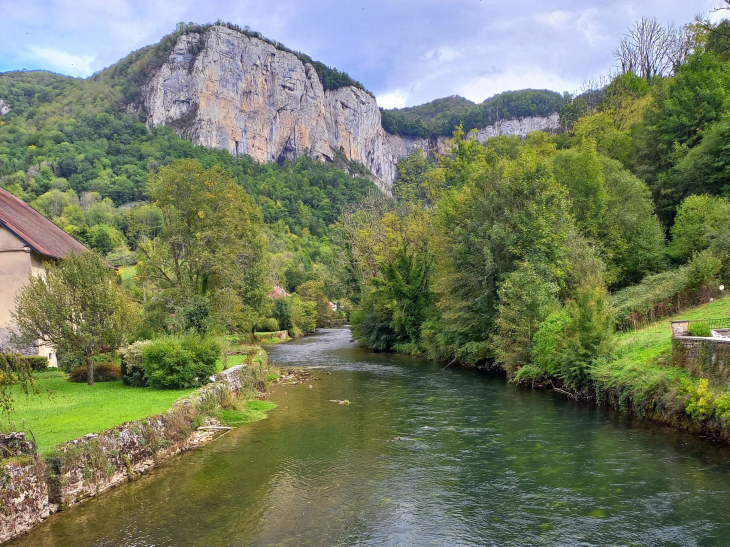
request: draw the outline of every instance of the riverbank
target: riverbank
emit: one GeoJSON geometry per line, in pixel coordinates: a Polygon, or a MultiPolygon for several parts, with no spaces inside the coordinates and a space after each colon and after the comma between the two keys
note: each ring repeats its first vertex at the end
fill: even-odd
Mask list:
{"type": "MultiPolygon", "coordinates": [[[[682,312],[636,330],[614,334],[611,346],[610,357],[597,360],[587,368],[587,380],[582,389],[574,389],[558,377],[532,364],[519,371],[510,381],[519,385],[557,391],[574,400],[589,400],[601,406],[608,406],[661,425],[665,425],[730,444],[730,385],[713,383],[672,362],[672,344],[671,321],[679,320],[702,321],[730,317],[730,297],[724,297],[682,312]]],[[[408,351],[398,353],[426,359],[427,355],[412,346],[408,351]]],[[[504,369],[497,367],[491,369],[504,374],[504,369]]]]}
{"type": "Polygon", "coordinates": [[[350,331],[332,329],[268,349],[272,361],[281,366],[309,368],[320,379],[271,389],[277,410],[253,426],[235,429],[204,447],[168,461],[162,468],[69,511],[58,513],[15,543],[12,547],[75,547],[79,545],[203,545],[213,547],[236,545],[352,545],[356,544],[459,545],[724,545],[730,531],[730,502],[724,494],[730,487],[730,448],[612,410],[574,402],[556,391],[521,389],[495,374],[392,354],[375,353],[352,344],[350,331]],[[350,406],[333,402],[348,399],[350,406]]]}
{"type": "Polygon", "coordinates": [[[668,425],[730,444],[730,390],[727,385],[711,383],[672,362],[672,338],[670,321],[683,319],[694,321],[730,317],[730,298],[726,297],[681,313],[668,319],[635,331],[617,334],[615,338],[613,359],[594,364],[590,372],[594,388],[587,394],[601,404],[606,404],[660,424],[668,425]]]}
{"type": "Polygon", "coordinates": [[[233,427],[262,419],[275,404],[257,399],[267,392],[267,383],[289,378],[270,367],[236,365],[216,375],[215,381],[179,399],[166,412],[121,424],[105,430],[62,443],[44,454],[32,453],[32,447],[25,447],[26,452],[5,461],[0,469],[0,542],[5,542],[23,534],[57,511],[66,509],[150,470],[176,455],[207,443],[233,427]]]}
{"type": "Polygon", "coordinates": [[[581,390],[572,389],[557,378],[544,373],[528,381],[520,381],[519,372],[516,383],[556,390],[573,399],[591,400],[600,406],[608,406],[650,421],[730,444],[730,390],[727,385],[713,384],[673,362],[671,321],[683,319],[695,321],[730,317],[730,298],[721,298],[636,330],[615,334],[612,342],[611,357],[597,360],[588,369],[587,387],[581,390]]]}

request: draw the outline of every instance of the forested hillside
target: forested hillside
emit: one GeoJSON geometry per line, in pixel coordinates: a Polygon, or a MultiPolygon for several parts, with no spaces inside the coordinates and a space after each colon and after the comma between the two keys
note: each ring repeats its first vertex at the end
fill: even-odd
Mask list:
{"type": "Polygon", "coordinates": [[[219,164],[230,171],[236,181],[253,196],[271,233],[272,246],[279,269],[272,273],[272,281],[287,284],[283,271],[311,270],[323,244],[327,248],[329,226],[336,221],[344,204],[358,200],[375,187],[368,179],[349,176],[340,169],[360,170],[343,159],[339,165],[328,165],[303,157],[292,163],[262,165],[245,156],[235,157],[226,152],[195,146],[188,141],[177,137],[172,129],[164,127],[148,130],[137,114],[130,114],[122,109],[124,101],[119,90],[97,79],[81,80],[43,72],[18,72],[0,75],[0,96],[10,105],[11,111],[0,118],[0,178],[2,187],[28,202],[63,228],[117,265],[135,264],[138,240],[155,234],[160,222],[158,213],[149,205],[148,178],[161,167],[181,158],[196,158],[206,167],[219,164]]]}
{"type": "Polygon", "coordinates": [[[467,131],[475,128],[480,129],[493,124],[500,120],[533,116],[546,116],[560,111],[567,98],[553,91],[526,89],[519,91],[510,91],[498,94],[478,104],[458,96],[454,96],[433,101],[420,106],[389,110],[381,110],[383,128],[393,134],[423,138],[434,136],[450,136],[457,126],[462,125],[467,131]]]}

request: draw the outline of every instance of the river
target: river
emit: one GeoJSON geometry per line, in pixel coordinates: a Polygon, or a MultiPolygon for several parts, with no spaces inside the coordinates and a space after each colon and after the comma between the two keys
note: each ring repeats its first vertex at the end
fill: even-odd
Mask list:
{"type": "Polygon", "coordinates": [[[138,546],[527,545],[729,545],[730,541],[730,448],[584,403],[574,402],[555,392],[529,390],[510,385],[500,376],[398,356],[371,353],[353,344],[348,330],[334,329],[269,349],[272,361],[285,366],[315,367],[316,380],[310,385],[276,387],[271,399],[279,405],[266,420],[237,429],[201,449],[185,454],[140,479],[69,511],[53,516],[12,546],[138,546]],[[350,400],[349,407],[331,400],[350,400]]]}

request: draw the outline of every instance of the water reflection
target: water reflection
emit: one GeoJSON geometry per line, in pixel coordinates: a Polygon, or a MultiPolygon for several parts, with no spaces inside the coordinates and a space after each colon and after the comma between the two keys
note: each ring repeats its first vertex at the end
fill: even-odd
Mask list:
{"type": "Polygon", "coordinates": [[[727,545],[730,479],[728,449],[628,417],[568,401],[558,395],[516,388],[498,377],[403,357],[374,354],[356,347],[347,330],[330,330],[294,343],[270,348],[272,360],[284,365],[313,366],[321,379],[308,386],[281,387],[273,396],[279,407],[267,420],[233,432],[201,450],[186,455],[146,477],[76,509],[50,519],[16,545],[127,545],[132,546],[195,545],[651,545],[727,545]],[[330,399],[350,399],[350,407],[330,403],[330,399]]]}

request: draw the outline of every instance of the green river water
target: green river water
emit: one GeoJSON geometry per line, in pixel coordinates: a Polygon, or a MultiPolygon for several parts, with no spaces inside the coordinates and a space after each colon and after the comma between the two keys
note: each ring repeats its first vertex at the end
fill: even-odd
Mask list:
{"type": "Polygon", "coordinates": [[[417,545],[730,545],[730,448],[630,417],[568,400],[558,393],[518,388],[493,375],[398,356],[374,354],[355,346],[348,331],[335,329],[270,349],[271,360],[282,365],[316,367],[313,384],[277,387],[271,399],[279,405],[266,420],[235,430],[203,448],[183,455],[148,475],[67,512],[52,517],[12,546],[248,546],[417,545]],[[349,399],[351,406],[334,404],[330,399],[349,399]]]}

